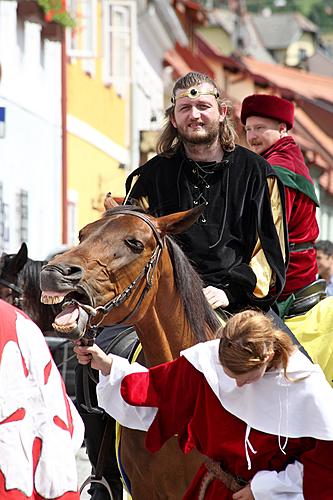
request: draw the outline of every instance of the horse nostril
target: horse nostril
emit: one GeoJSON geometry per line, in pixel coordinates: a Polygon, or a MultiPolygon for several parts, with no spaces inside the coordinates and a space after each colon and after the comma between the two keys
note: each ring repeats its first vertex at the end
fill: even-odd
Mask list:
{"type": "Polygon", "coordinates": [[[69,276],[74,279],[81,279],[83,275],[83,270],[80,266],[76,266],[64,265],[62,271],[64,275],[69,276]]]}
{"type": "Polygon", "coordinates": [[[64,264],[59,263],[57,264],[46,264],[42,269],[42,271],[51,272],[56,272],[61,274],[64,276],[68,276],[81,278],[83,274],[83,270],[82,267],[76,265],[72,265],[64,263],[64,264]]]}
{"type": "Polygon", "coordinates": [[[79,283],[83,276],[83,270],[80,266],[67,264],[56,263],[54,264],[48,264],[44,266],[41,272],[40,277],[41,290],[46,290],[54,287],[54,284],[58,281],[64,283],[66,281],[67,285],[74,286],[79,283]]]}

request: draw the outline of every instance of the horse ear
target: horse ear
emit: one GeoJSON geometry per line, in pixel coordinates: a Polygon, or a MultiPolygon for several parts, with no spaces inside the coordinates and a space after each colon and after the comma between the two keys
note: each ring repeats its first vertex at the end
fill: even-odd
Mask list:
{"type": "Polygon", "coordinates": [[[117,206],[118,206],[118,204],[112,197],[111,192],[108,192],[105,197],[104,201],[104,205],[105,211],[106,211],[117,206]]]}
{"type": "Polygon", "coordinates": [[[15,268],[15,272],[19,273],[22,270],[26,263],[28,258],[28,251],[27,246],[25,242],[23,242],[18,252],[14,258],[13,259],[13,268],[15,268]]]}
{"type": "Polygon", "coordinates": [[[177,234],[183,232],[194,224],[202,213],[204,209],[205,205],[203,204],[189,210],[175,213],[157,218],[155,221],[160,232],[162,236],[169,234],[177,234]]]}

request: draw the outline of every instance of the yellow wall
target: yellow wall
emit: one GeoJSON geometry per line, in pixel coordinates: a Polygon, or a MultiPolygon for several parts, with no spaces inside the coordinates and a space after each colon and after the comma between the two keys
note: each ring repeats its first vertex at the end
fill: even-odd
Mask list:
{"type": "MultiPolygon", "coordinates": [[[[103,58],[102,3],[97,1],[97,44],[96,57],[94,61],[94,70],[91,75],[87,74],[84,61],[79,58],[75,59],[71,58],[67,64],[67,111],[69,118],[73,117],[89,130],[93,129],[101,134],[113,144],[127,150],[128,146],[128,101],[126,97],[118,95],[112,86],[106,86],[103,81],[103,58]]],[[[102,206],[102,200],[106,192],[111,191],[114,197],[124,197],[124,187],[127,170],[119,168],[119,158],[113,157],[103,151],[97,146],[93,136],[85,140],[74,127],[67,135],[68,145],[67,157],[68,161],[68,189],[70,193],[75,193],[77,200],[77,207],[76,216],[77,224],[76,231],[89,222],[98,218],[100,214],[92,208],[93,204],[102,206]]]]}
{"type": "Polygon", "coordinates": [[[119,168],[119,162],[111,159],[108,155],[70,134],[68,140],[68,163],[72,166],[68,171],[68,184],[69,188],[77,193],[78,212],[77,213],[77,232],[86,224],[95,220],[100,217],[100,212],[92,207],[102,210],[104,197],[107,192],[111,192],[114,197],[123,197],[126,174],[124,169],[119,168]]]}
{"type": "Polygon", "coordinates": [[[224,55],[228,56],[232,53],[234,49],[230,35],[224,31],[223,27],[205,27],[197,29],[201,35],[202,34],[209,43],[214,46],[224,55]]]}
{"type": "Polygon", "coordinates": [[[125,122],[126,103],[124,98],[117,95],[112,86],[109,87],[105,86],[102,80],[102,74],[101,61],[97,61],[96,66],[96,77],[90,77],[82,70],[82,64],[79,59],[74,62],[67,65],[68,97],[68,105],[67,110],[68,114],[73,115],[89,124],[121,146],[125,146],[126,135],[125,122]]]}
{"type": "Polygon", "coordinates": [[[288,47],[286,57],[286,64],[290,66],[294,66],[298,65],[300,61],[299,58],[299,50],[302,49],[306,52],[307,56],[308,57],[312,56],[315,51],[314,39],[312,34],[308,33],[303,33],[301,37],[298,41],[293,43],[288,47]]]}

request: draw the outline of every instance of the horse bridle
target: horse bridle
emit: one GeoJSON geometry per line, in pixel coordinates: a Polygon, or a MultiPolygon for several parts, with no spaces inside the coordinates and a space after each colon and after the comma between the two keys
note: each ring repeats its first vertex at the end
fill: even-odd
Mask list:
{"type": "Polygon", "coordinates": [[[75,299],[72,299],[63,305],[78,304],[88,315],[88,328],[84,336],[88,343],[92,343],[92,341],[96,336],[97,330],[105,317],[113,309],[118,307],[124,303],[144,277],[146,282],[135,308],[124,318],[112,325],[116,325],[126,322],[134,316],[140,308],[145,297],[152,286],[154,272],[157,266],[164,244],[164,240],[158,232],[156,227],[148,216],[143,213],[130,210],[124,210],[116,212],[116,215],[130,215],[141,219],[150,227],[157,242],[157,244],[150,258],[141,271],[133,281],[119,294],[102,306],[93,307],[79,302],[75,299]],[[99,314],[103,314],[97,324],[91,324],[91,319],[99,314]]]}
{"type": "Polygon", "coordinates": [[[21,297],[23,292],[22,288],[18,287],[16,284],[6,280],[2,278],[0,278],[0,283],[3,287],[11,289],[13,293],[11,295],[13,299],[13,305],[18,306],[19,308],[20,302],[22,302],[22,297],[21,297]]]}
{"type": "MultiPolygon", "coordinates": [[[[119,322],[114,324],[119,324],[129,320],[139,309],[147,293],[151,289],[155,270],[165,242],[158,232],[156,227],[146,214],[129,210],[117,212],[117,215],[131,215],[139,218],[145,222],[151,229],[155,237],[157,244],[150,258],[136,278],[119,294],[103,306],[99,306],[95,308],[85,306],[75,300],[71,301],[81,306],[89,315],[88,326],[90,327],[84,336],[87,344],[93,343],[99,326],[103,319],[112,309],[121,305],[130,295],[142,278],[146,280],[145,286],[135,307],[127,316],[119,322]],[[96,316],[98,313],[102,313],[102,319],[95,325],[90,324],[91,316],[96,316]]],[[[97,459],[96,470],[84,482],[80,488],[80,494],[86,486],[91,483],[97,483],[102,485],[107,489],[110,499],[113,499],[111,490],[103,475],[103,470],[108,451],[110,444],[110,434],[111,418],[108,417],[97,459]]],[[[105,413],[99,408],[94,408],[91,403],[88,378],[90,378],[97,383],[93,375],[90,364],[84,366],[82,371],[83,379],[83,389],[85,405],[80,404],[88,413],[100,415],[105,413]]]]}

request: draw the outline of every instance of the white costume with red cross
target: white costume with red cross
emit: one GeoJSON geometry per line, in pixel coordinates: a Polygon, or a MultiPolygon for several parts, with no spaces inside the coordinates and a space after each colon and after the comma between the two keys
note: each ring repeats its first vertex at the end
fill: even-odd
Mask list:
{"type": "Polygon", "coordinates": [[[75,500],[79,499],[75,454],[82,444],[84,431],[81,419],[71,401],[66,394],[65,388],[59,372],[54,363],[44,338],[38,327],[22,312],[0,300],[0,500],[47,499],[75,500]]]}

